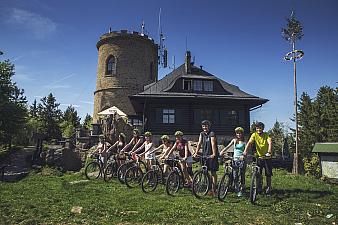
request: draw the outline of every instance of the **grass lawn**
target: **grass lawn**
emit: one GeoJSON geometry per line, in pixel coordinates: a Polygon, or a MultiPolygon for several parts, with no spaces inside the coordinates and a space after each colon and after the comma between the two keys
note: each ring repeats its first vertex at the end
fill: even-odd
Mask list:
{"type": "Polygon", "coordinates": [[[77,174],[53,175],[47,176],[40,173],[32,173],[24,179],[15,183],[0,183],[0,224],[293,224],[297,223],[308,224],[337,224],[338,208],[338,186],[330,185],[318,180],[308,177],[291,175],[281,170],[274,170],[273,183],[274,190],[271,197],[260,195],[256,205],[250,204],[247,197],[238,198],[231,192],[224,202],[219,202],[216,198],[208,197],[197,199],[187,190],[180,190],[177,197],[167,196],[162,185],[152,194],[144,194],[140,188],[130,189],[116,181],[107,184],[102,180],[71,185],[69,182],[84,179],[83,175],[77,174]],[[82,207],[81,212],[71,212],[74,206],[82,207]]]}

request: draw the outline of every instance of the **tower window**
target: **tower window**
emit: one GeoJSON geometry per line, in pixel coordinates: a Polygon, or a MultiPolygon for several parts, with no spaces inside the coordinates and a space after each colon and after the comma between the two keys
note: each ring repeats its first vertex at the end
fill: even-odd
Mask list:
{"type": "Polygon", "coordinates": [[[106,75],[112,75],[116,74],[116,57],[114,56],[109,56],[107,60],[106,67],[106,75]]]}

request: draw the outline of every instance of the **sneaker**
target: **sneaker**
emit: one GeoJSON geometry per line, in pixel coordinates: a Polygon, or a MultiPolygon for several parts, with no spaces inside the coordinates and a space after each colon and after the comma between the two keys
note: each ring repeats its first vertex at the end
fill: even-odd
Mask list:
{"type": "Polygon", "coordinates": [[[265,192],[266,195],[270,195],[271,193],[271,187],[267,187],[266,191],[265,192]]]}
{"type": "Polygon", "coordinates": [[[243,195],[243,194],[240,190],[237,194],[238,197],[242,197],[243,195]]]}

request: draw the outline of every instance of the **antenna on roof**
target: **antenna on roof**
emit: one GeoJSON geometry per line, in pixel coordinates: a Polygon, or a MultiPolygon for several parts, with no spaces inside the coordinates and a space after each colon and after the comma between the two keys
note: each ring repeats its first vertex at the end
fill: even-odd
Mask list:
{"type": "Polygon", "coordinates": [[[164,43],[165,38],[162,31],[161,20],[161,9],[160,7],[159,14],[159,25],[158,29],[159,37],[159,45],[158,49],[159,53],[158,60],[158,64],[164,68],[166,68],[168,65],[168,51],[165,46],[164,43]]]}
{"type": "Polygon", "coordinates": [[[142,20],[141,29],[141,35],[144,35],[145,33],[145,24],[144,20],[142,20]]]}

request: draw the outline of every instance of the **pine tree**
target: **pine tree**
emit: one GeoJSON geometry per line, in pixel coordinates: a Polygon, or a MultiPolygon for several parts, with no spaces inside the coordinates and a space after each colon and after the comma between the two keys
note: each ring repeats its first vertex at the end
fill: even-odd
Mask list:
{"type": "Polygon", "coordinates": [[[41,129],[42,133],[46,134],[46,138],[47,140],[56,139],[60,139],[61,137],[61,132],[59,124],[60,124],[61,120],[62,113],[60,109],[58,109],[58,108],[60,104],[55,102],[57,101],[51,92],[47,97],[43,97],[38,105],[38,117],[41,124],[40,131],[41,129]]]}
{"type": "Polygon", "coordinates": [[[24,95],[24,90],[17,87],[16,83],[12,82],[12,78],[15,74],[14,69],[14,65],[8,60],[0,63],[0,144],[4,144],[11,147],[13,139],[18,132],[23,129],[26,122],[27,111],[26,104],[27,103],[26,98],[24,95]]]}
{"type": "Polygon", "coordinates": [[[88,114],[86,114],[82,127],[86,129],[86,130],[90,130],[92,127],[92,117],[88,114]]]}

